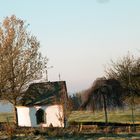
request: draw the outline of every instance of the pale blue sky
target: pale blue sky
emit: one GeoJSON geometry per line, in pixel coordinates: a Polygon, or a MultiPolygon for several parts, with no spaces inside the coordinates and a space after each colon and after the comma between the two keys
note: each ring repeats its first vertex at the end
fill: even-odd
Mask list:
{"type": "Polygon", "coordinates": [[[115,60],[120,57],[126,55],[128,51],[132,52],[135,55],[139,55],[138,53],[140,42],[140,0],[2,0],[0,6],[0,22],[7,16],[14,14],[18,17],[23,19],[27,21],[30,25],[28,29],[33,35],[37,36],[37,37],[41,44],[41,52],[45,55],[50,59],[49,64],[54,66],[54,68],[48,70],[49,76],[49,81],[54,81],[60,79],[58,78],[59,72],[61,75],[61,79],[66,80],[67,84],[68,92],[72,93],[75,92],[80,91],[89,87],[97,77],[101,77],[104,76],[104,67],[109,63],[111,59],[115,60]]]}

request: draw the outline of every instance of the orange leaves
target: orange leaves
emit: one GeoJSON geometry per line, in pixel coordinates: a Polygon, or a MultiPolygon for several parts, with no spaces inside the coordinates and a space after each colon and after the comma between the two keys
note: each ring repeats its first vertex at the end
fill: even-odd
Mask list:
{"type": "Polygon", "coordinates": [[[40,46],[40,45],[35,36],[31,36],[29,32],[27,32],[27,27],[28,27],[23,20],[19,19],[15,16],[14,15],[10,17],[6,17],[0,26],[0,86],[1,88],[1,83],[3,83],[4,90],[5,89],[9,88],[7,92],[14,94],[11,96],[13,97],[7,96],[11,102],[15,102],[15,98],[20,97],[21,95],[21,90],[24,85],[31,81],[41,77],[44,62],[42,61],[44,60],[39,54],[38,50],[40,46]],[[3,78],[5,80],[5,84],[3,80],[3,78]]]}
{"type": "Polygon", "coordinates": [[[0,30],[0,38],[3,34],[3,31],[1,27],[0,30]]]}
{"type": "Polygon", "coordinates": [[[8,17],[6,17],[5,20],[4,20],[2,25],[6,28],[10,25],[9,24],[10,21],[8,17]]]}

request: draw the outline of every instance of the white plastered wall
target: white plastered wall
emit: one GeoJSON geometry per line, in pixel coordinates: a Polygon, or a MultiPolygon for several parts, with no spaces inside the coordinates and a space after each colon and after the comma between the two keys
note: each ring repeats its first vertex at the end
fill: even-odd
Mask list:
{"type": "Polygon", "coordinates": [[[50,106],[34,106],[30,107],[20,106],[15,107],[17,108],[18,124],[19,126],[32,127],[39,127],[40,125],[37,125],[36,119],[36,115],[35,115],[37,110],[41,108],[42,109],[45,111],[46,121],[44,124],[42,124],[43,127],[49,127],[51,123],[53,126],[54,127],[64,127],[63,114],[63,110],[61,105],[52,105],[50,106]]]}

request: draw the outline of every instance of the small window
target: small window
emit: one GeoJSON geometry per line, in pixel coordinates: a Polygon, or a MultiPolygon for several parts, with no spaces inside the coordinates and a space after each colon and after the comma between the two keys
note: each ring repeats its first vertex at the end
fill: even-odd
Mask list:
{"type": "Polygon", "coordinates": [[[43,109],[39,109],[38,111],[37,109],[36,116],[36,120],[37,124],[45,123],[45,111],[43,109]]]}

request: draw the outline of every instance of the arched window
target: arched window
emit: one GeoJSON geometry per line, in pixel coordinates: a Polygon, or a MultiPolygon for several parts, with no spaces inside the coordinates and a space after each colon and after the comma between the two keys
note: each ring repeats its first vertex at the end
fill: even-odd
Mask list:
{"type": "Polygon", "coordinates": [[[45,111],[44,110],[40,108],[41,109],[37,110],[36,115],[36,120],[37,124],[44,123],[45,123],[45,111]]]}

